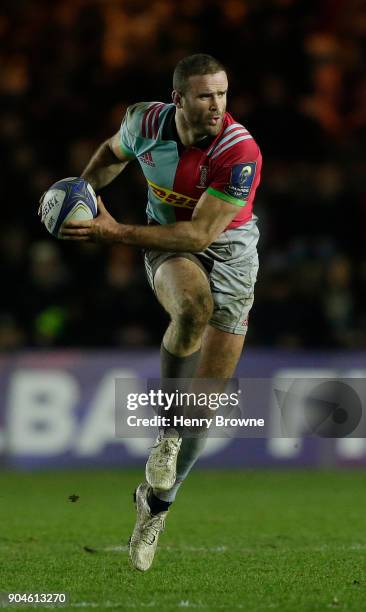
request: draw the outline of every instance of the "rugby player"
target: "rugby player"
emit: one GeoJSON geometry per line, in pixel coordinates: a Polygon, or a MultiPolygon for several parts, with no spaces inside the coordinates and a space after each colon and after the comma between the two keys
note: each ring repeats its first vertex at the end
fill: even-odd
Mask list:
{"type": "MultiPolygon", "coordinates": [[[[100,146],[81,175],[97,190],[108,184],[133,160],[138,160],[148,185],[147,226],[118,224],[98,197],[99,213],[93,221],[71,222],[64,226],[63,237],[73,240],[115,242],[141,247],[145,250],[145,263],[148,280],[160,303],[171,317],[161,345],[161,378],[192,378],[227,379],[232,377],[241,354],[253,300],[258,264],[256,247],[259,235],[252,209],[255,192],[260,180],[261,153],[251,134],[226,111],[228,80],[225,67],[218,61],[205,53],[183,58],[174,69],[172,103],[140,102],[129,107],[118,132],[100,146]]],[[[137,520],[130,542],[130,558],[135,568],[144,571],[150,568],[169,507],[174,500],[178,489],[202,451],[205,439],[184,437],[173,427],[160,433],[146,465],[146,483],[140,483],[135,492],[137,520]]]]}

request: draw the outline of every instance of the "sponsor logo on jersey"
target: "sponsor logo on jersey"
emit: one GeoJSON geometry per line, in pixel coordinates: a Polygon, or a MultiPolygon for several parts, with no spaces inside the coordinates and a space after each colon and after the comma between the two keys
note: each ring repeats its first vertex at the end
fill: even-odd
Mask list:
{"type": "Polygon", "coordinates": [[[231,171],[230,183],[225,188],[225,192],[232,197],[240,199],[248,198],[255,175],[256,169],[256,162],[250,162],[234,165],[231,171]]]}
{"type": "Polygon", "coordinates": [[[152,155],[150,151],[148,151],[143,154],[139,156],[138,157],[139,160],[146,165],[153,167],[155,167],[155,163],[153,160],[152,155]]]}
{"type": "Polygon", "coordinates": [[[207,185],[208,171],[208,166],[200,166],[200,170],[199,183],[200,184],[196,185],[196,188],[201,189],[206,189],[207,185]]]}
{"type": "Polygon", "coordinates": [[[172,206],[193,209],[196,204],[198,200],[189,197],[175,192],[171,190],[157,185],[148,180],[149,187],[153,193],[161,202],[172,205],[172,206]]]}

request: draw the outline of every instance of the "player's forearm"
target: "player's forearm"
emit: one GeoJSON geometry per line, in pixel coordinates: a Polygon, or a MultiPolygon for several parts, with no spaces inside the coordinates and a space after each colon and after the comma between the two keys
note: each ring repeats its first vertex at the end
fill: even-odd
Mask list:
{"type": "Polygon", "coordinates": [[[107,140],[99,147],[80,176],[88,181],[92,186],[94,190],[98,190],[110,183],[124,168],[127,165],[128,161],[120,161],[114,154],[109,145],[109,141],[107,140]]]}
{"type": "Polygon", "coordinates": [[[115,230],[115,241],[130,245],[137,246],[144,248],[155,249],[163,251],[190,252],[198,252],[204,250],[211,242],[210,238],[197,223],[190,221],[182,221],[171,224],[143,226],[127,225],[118,224],[115,230]]]}

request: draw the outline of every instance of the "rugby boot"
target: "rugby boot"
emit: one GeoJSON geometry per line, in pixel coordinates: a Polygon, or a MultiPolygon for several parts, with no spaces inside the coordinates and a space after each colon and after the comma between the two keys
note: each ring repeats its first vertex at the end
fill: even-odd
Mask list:
{"type": "Polygon", "coordinates": [[[153,489],[164,491],[170,490],[174,484],[176,479],[176,470],[178,454],[181,446],[182,440],[178,433],[174,429],[171,435],[163,437],[159,436],[151,450],[146,466],[145,472],[147,481],[153,489]]]}
{"type": "Polygon", "coordinates": [[[148,496],[150,489],[149,485],[145,483],[141,483],[137,488],[134,494],[134,498],[137,514],[135,526],[129,542],[129,557],[134,568],[140,571],[145,571],[149,569],[153,561],[157,546],[160,533],[164,530],[165,524],[165,519],[168,511],[164,511],[152,516],[148,502],[148,496]]]}

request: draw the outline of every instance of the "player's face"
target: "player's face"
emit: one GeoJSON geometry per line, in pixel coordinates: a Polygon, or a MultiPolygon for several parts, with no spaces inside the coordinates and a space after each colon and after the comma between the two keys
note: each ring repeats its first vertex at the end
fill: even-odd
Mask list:
{"type": "Polygon", "coordinates": [[[189,77],[186,91],[181,98],[181,106],[187,125],[198,135],[207,135],[216,136],[221,129],[226,108],[228,83],[227,77],[224,71],[213,74],[201,75],[197,75],[189,77]]]}

